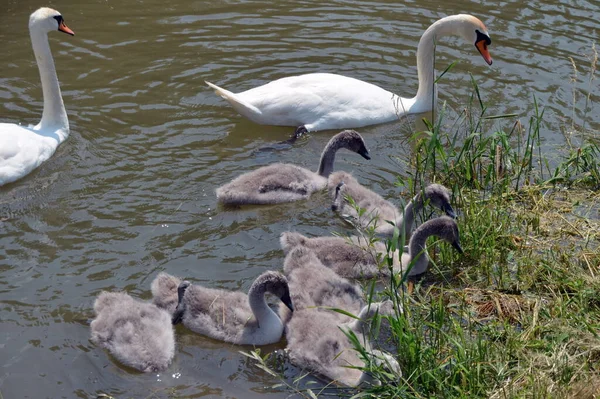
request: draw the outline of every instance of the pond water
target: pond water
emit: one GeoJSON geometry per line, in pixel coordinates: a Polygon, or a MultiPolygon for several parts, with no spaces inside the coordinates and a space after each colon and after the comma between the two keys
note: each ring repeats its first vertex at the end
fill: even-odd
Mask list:
{"type": "MultiPolygon", "coordinates": [[[[415,52],[421,33],[439,17],[464,12],[474,14],[486,23],[493,41],[490,50],[495,63],[489,68],[472,44],[449,38],[438,45],[438,72],[457,59],[461,62],[439,83],[439,99],[458,112],[467,104],[471,91],[469,73],[477,80],[490,114],[518,113],[525,122],[533,107],[533,95],[546,110],[542,134],[545,149],[565,143],[561,129],[571,124],[573,88],[587,89],[588,82],[571,83],[571,57],[582,67],[596,37],[598,14],[596,2],[534,2],[506,1],[484,6],[479,2],[314,1],[86,0],[75,2],[54,0],[50,5],[60,11],[76,37],[52,32],[50,40],[71,126],[71,136],[43,166],[21,181],[0,188],[0,392],[4,398],[89,398],[102,391],[118,398],[174,395],[192,397],[287,397],[287,392],[265,390],[279,381],[257,368],[234,347],[177,329],[177,352],[173,365],[165,373],[146,375],[122,367],[88,340],[94,298],[102,290],[125,290],[137,298],[150,298],[150,281],[162,270],[213,287],[247,290],[254,278],[266,269],[281,269],[283,257],[277,241],[280,233],[291,228],[307,235],[325,235],[347,228],[330,213],[326,195],[315,195],[309,202],[232,210],[217,207],[214,190],[240,173],[281,160],[315,168],[321,151],[333,132],[318,132],[286,151],[262,152],[257,149],[288,137],[293,128],[259,126],[242,118],[203,84],[205,79],[234,91],[242,91],[283,76],[320,71],[339,73],[365,80],[409,97],[417,91],[415,52]]],[[[0,81],[0,122],[37,123],[41,115],[41,87],[27,28],[29,14],[41,5],[30,0],[3,0],[0,34],[2,53],[0,81]]],[[[354,172],[361,181],[388,198],[398,197],[399,190],[390,184],[403,165],[394,158],[409,152],[407,121],[360,129],[374,158],[368,163],[355,154],[340,152],[335,167],[354,172]]],[[[588,126],[598,128],[597,110],[587,112],[588,126]]],[[[577,97],[577,121],[584,117],[583,98],[577,97]]]]}

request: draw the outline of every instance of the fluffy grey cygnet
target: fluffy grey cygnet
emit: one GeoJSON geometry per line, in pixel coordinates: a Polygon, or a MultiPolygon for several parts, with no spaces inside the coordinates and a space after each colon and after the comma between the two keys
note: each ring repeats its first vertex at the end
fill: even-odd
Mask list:
{"type": "MultiPolygon", "coordinates": [[[[355,386],[368,383],[377,385],[381,383],[376,380],[368,373],[356,368],[367,366],[364,361],[354,349],[349,339],[343,331],[349,328],[348,324],[340,324],[340,320],[331,312],[325,312],[316,308],[307,308],[295,312],[288,324],[286,333],[287,349],[291,361],[294,365],[321,375],[342,385],[355,386]]],[[[371,361],[378,365],[385,365],[398,379],[401,375],[400,368],[396,360],[391,356],[377,350],[373,350],[364,335],[357,331],[353,332],[366,349],[371,361]]]]}
{"type": "MultiPolygon", "coordinates": [[[[285,232],[281,234],[280,241],[283,251],[287,254],[297,246],[303,246],[312,250],[321,263],[334,271],[342,277],[355,279],[388,276],[390,272],[389,267],[379,265],[387,254],[386,244],[377,241],[371,245],[357,237],[353,237],[349,240],[341,237],[319,237],[309,238],[295,232],[285,232]]],[[[394,273],[403,272],[407,270],[413,259],[417,258],[408,275],[413,277],[426,271],[429,260],[425,252],[424,256],[419,255],[424,252],[427,239],[431,236],[436,236],[448,242],[461,253],[458,227],[455,221],[448,217],[444,216],[427,221],[419,226],[412,235],[406,253],[401,253],[397,250],[392,255],[394,273]]]]}
{"type": "Polygon", "coordinates": [[[371,159],[363,139],[358,132],[351,130],[344,130],[333,137],[326,146],[321,156],[319,167],[316,173],[309,170],[292,164],[278,163],[263,167],[251,172],[246,173],[236,178],[229,183],[216,189],[217,198],[219,202],[232,205],[259,204],[273,204],[289,202],[308,198],[313,192],[324,189],[327,185],[327,178],[332,173],[336,150],[344,148],[357,153],[366,159],[371,159]]]}
{"type": "Polygon", "coordinates": [[[286,322],[286,331],[287,347],[291,362],[295,365],[319,374],[344,385],[353,386],[368,382],[377,383],[369,374],[347,366],[362,367],[366,364],[353,348],[351,342],[341,329],[352,330],[366,348],[375,362],[385,362],[396,376],[401,375],[398,363],[390,356],[377,351],[371,351],[369,328],[371,319],[379,312],[389,312],[390,305],[377,303],[365,304],[364,295],[360,287],[341,277],[323,265],[312,250],[298,245],[289,252],[284,263],[284,271],[287,275],[295,310],[292,315],[280,308],[280,313],[286,322]],[[359,316],[357,319],[326,308],[338,308],[359,316]]]}
{"type": "Polygon", "coordinates": [[[97,317],[91,322],[91,341],[106,349],[116,358],[124,364],[144,372],[156,372],[166,369],[173,359],[175,348],[175,342],[173,329],[169,313],[153,304],[136,300],[127,294],[122,292],[113,293],[107,292],[102,292],[95,301],[94,308],[97,317]]]}
{"type": "MultiPolygon", "coordinates": [[[[316,237],[310,238],[296,232],[287,231],[280,235],[280,244],[285,254],[289,253],[292,249],[298,246],[303,246],[312,250],[322,264],[331,269],[343,278],[369,278],[380,277],[389,275],[389,268],[380,266],[381,262],[387,253],[386,245],[382,242],[376,241],[369,247],[369,243],[359,237],[344,238],[340,237],[316,237]]],[[[393,254],[395,267],[399,265],[398,250],[393,254]]]]}
{"type": "Polygon", "coordinates": [[[269,307],[264,297],[267,292],[276,296],[292,311],[293,307],[286,278],[278,272],[268,271],[259,276],[251,286],[248,295],[241,292],[207,288],[184,281],[176,287],[172,283],[177,279],[164,274],[159,275],[153,284],[154,303],[160,304],[168,309],[172,309],[173,299],[176,295],[179,303],[173,313],[173,324],[181,322],[188,328],[197,333],[219,340],[236,344],[264,345],[280,341],[284,328],[283,323],[278,314],[269,307]]]}
{"type": "MultiPolygon", "coordinates": [[[[332,270],[324,266],[312,250],[302,246],[297,246],[288,253],[284,262],[284,272],[287,276],[292,300],[294,304],[295,311],[312,307],[325,307],[342,309],[357,316],[365,304],[364,293],[360,286],[340,276],[332,270]]],[[[333,312],[336,319],[341,323],[352,321],[353,319],[340,313],[333,312]]],[[[280,314],[284,321],[288,321],[291,315],[280,305],[280,314]]]]}
{"type": "Polygon", "coordinates": [[[432,184],[428,186],[421,192],[417,193],[402,211],[388,201],[384,200],[381,196],[361,185],[351,174],[344,172],[334,172],[328,179],[328,189],[332,202],[332,210],[352,219],[363,228],[375,225],[375,233],[391,237],[394,231],[394,226],[387,222],[392,221],[400,230],[401,235],[403,228],[407,239],[410,235],[415,218],[428,200],[431,205],[444,211],[448,216],[456,217],[455,213],[450,204],[450,191],[445,187],[439,184],[432,184]],[[365,210],[364,214],[359,217],[355,208],[347,203],[345,196],[351,197],[357,206],[365,210]]]}

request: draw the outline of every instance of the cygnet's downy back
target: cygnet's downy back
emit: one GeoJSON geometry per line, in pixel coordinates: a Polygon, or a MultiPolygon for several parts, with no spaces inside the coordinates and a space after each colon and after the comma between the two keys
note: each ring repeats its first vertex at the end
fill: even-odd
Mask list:
{"type": "MultiPolygon", "coordinates": [[[[348,324],[340,324],[340,320],[331,312],[326,312],[316,308],[308,308],[296,311],[287,326],[287,348],[292,364],[327,378],[345,386],[356,386],[364,383],[379,384],[369,373],[365,373],[357,368],[368,366],[354,348],[345,332],[350,328],[348,324]]],[[[369,357],[378,356],[384,356],[380,351],[372,350],[369,340],[362,333],[354,331],[355,336],[365,348],[369,357]]],[[[401,375],[400,368],[394,358],[386,354],[384,359],[391,365],[390,370],[398,379],[401,375]]]]}
{"type": "Polygon", "coordinates": [[[150,303],[139,301],[122,292],[113,293],[107,292],[102,292],[95,301],[94,308],[97,317],[91,322],[91,341],[106,349],[123,364],[144,372],[156,372],[166,369],[174,356],[175,346],[174,334],[170,314],[150,303]]]}
{"type": "Polygon", "coordinates": [[[328,187],[332,202],[332,210],[340,213],[364,229],[374,227],[376,233],[390,238],[394,231],[394,226],[399,228],[401,235],[404,228],[405,238],[409,238],[416,216],[427,203],[442,210],[449,216],[455,219],[456,215],[450,203],[450,191],[445,187],[439,184],[431,184],[416,194],[403,210],[399,210],[396,206],[379,195],[363,186],[352,176],[345,172],[336,172],[331,175],[328,182],[328,187]],[[346,197],[351,197],[357,206],[366,211],[360,217],[356,209],[347,202],[346,197]],[[387,222],[394,222],[394,225],[387,222]]]}
{"type": "MultiPolygon", "coordinates": [[[[312,307],[335,308],[342,309],[353,314],[359,314],[364,304],[364,294],[361,287],[341,277],[321,263],[313,251],[302,246],[297,246],[290,251],[284,260],[284,272],[288,278],[291,295],[296,310],[312,307]]],[[[332,311],[328,312],[335,313],[333,317],[343,322],[350,320],[348,316],[332,311]]],[[[280,313],[284,320],[288,320],[289,316],[280,306],[280,313]]]]}
{"type": "MultiPolygon", "coordinates": [[[[344,238],[340,237],[316,237],[310,238],[295,232],[283,232],[280,237],[281,247],[286,254],[297,246],[303,246],[312,250],[323,265],[331,269],[341,277],[357,279],[389,276],[390,272],[388,267],[380,264],[388,253],[386,246],[383,242],[369,242],[359,237],[344,238]]],[[[400,271],[399,251],[391,252],[394,273],[400,271]]]]}

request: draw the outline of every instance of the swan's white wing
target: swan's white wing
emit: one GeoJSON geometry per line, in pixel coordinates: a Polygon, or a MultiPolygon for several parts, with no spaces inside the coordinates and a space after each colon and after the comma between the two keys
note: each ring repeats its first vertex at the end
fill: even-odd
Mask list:
{"type": "Polygon", "coordinates": [[[23,177],[39,166],[39,165],[52,156],[59,143],[57,138],[59,135],[40,132],[14,124],[8,124],[2,123],[0,126],[0,186],[17,180],[23,177]]]}
{"type": "Polygon", "coordinates": [[[260,110],[260,114],[251,115],[243,114],[258,123],[289,126],[305,125],[309,130],[337,129],[358,127],[395,120],[398,115],[396,105],[398,98],[394,94],[375,85],[352,78],[340,75],[323,73],[316,73],[279,79],[259,87],[234,95],[241,100],[260,110]]]}

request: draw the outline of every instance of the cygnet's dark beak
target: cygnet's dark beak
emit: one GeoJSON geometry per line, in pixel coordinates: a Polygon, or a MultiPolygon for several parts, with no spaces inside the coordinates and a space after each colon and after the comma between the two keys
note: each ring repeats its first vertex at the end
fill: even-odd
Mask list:
{"type": "Polygon", "coordinates": [[[461,254],[464,254],[464,252],[458,240],[452,242],[452,246],[461,254]]]}
{"type": "Polygon", "coordinates": [[[345,184],[342,180],[336,187],[335,196],[332,202],[331,207],[332,211],[337,211],[342,200],[340,197],[340,192],[342,188],[345,184]]]}
{"type": "Polygon", "coordinates": [[[293,312],[294,310],[294,309],[289,292],[287,292],[281,297],[281,301],[285,304],[288,309],[293,312]]]}
{"type": "Polygon", "coordinates": [[[444,208],[444,213],[445,211],[446,215],[454,219],[458,218],[455,212],[450,204],[446,204],[444,208]]]}
{"type": "Polygon", "coordinates": [[[359,156],[360,155],[367,160],[370,160],[371,158],[369,153],[367,149],[365,148],[364,148],[358,151],[359,156]]]}
{"type": "Polygon", "coordinates": [[[183,314],[184,316],[186,306],[183,300],[184,295],[187,289],[191,284],[189,281],[182,281],[178,287],[178,303],[176,308],[172,317],[172,324],[174,325],[179,324],[182,320],[183,314]]]}

